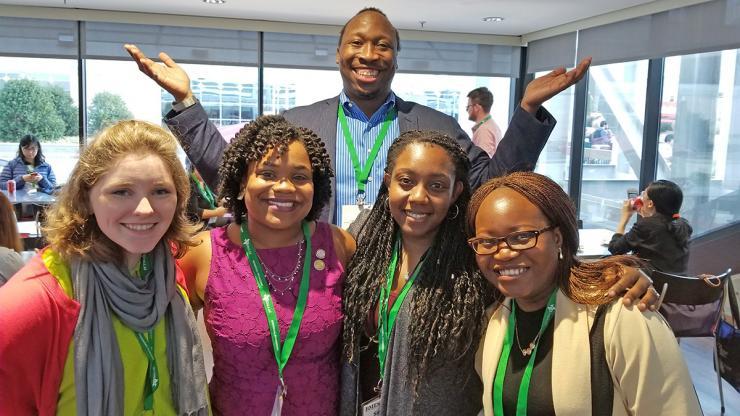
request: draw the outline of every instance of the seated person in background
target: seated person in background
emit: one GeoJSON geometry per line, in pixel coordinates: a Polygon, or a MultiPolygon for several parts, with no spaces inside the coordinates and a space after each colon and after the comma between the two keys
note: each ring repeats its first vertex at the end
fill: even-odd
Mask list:
{"type": "Polygon", "coordinates": [[[658,180],[648,185],[641,195],[642,204],[637,210],[639,217],[629,232],[625,233],[625,226],[635,211],[630,200],[623,201],[622,215],[616,231],[609,244],[609,251],[613,254],[623,254],[631,252],[639,257],[648,261],[651,267],[664,272],[682,274],[686,272],[689,255],[689,239],[692,233],[692,229],[687,220],[680,217],[679,212],[683,199],[682,191],[678,185],[668,180],[658,180]]]}
{"type": "Polygon", "coordinates": [[[605,145],[611,148],[612,140],[612,133],[608,126],[607,120],[602,120],[599,125],[599,126],[592,134],[590,141],[591,145],[605,145]]]}
{"type": "MultiPolygon", "coordinates": [[[[208,185],[203,180],[199,172],[188,161],[186,164],[190,179],[190,184],[191,192],[186,211],[188,217],[194,224],[202,223],[204,227],[210,223],[222,218],[228,212],[226,208],[220,205],[217,200],[217,196],[213,193],[208,185]]],[[[225,221],[219,225],[226,225],[225,221]]]]}
{"type": "Polygon", "coordinates": [[[615,300],[604,273],[622,265],[638,265],[641,260],[630,256],[614,256],[594,262],[581,262],[576,255],[579,244],[574,206],[558,184],[544,176],[530,172],[518,172],[487,182],[472,196],[468,211],[469,243],[476,253],[476,261],[482,273],[491,285],[499,302],[494,305],[477,356],[477,366],[484,388],[483,397],[484,415],[604,415],[701,415],[701,410],[687,368],[673,333],[657,312],[649,311],[642,313],[615,300]]]}
{"type": "Polygon", "coordinates": [[[56,185],[56,178],[50,165],[46,162],[42,151],[40,142],[35,136],[28,134],[23,137],[20,141],[18,151],[18,156],[7,164],[0,175],[0,188],[4,190],[7,189],[7,181],[13,179],[16,183],[16,190],[24,189],[27,185],[33,189],[49,194],[52,193],[56,185]]]}
{"type": "Polygon", "coordinates": [[[20,254],[22,250],[22,244],[17,230],[17,226],[13,208],[6,196],[0,192],[0,287],[22,267],[24,263],[20,254]]]}

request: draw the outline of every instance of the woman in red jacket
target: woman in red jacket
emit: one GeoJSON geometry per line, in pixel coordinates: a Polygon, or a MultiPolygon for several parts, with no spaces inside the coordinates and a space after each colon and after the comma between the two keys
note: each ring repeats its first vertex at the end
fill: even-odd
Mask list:
{"type": "Polygon", "coordinates": [[[49,211],[45,233],[50,245],[30,261],[0,292],[0,415],[38,415],[117,415],[141,413],[203,415],[208,413],[205,370],[194,316],[183,291],[178,287],[174,257],[190,244],[193,228],[184,217],[189,189],[187,176],[177,157],[175,140],[158,126],[138,121],[123,121],[107,129],[84,150],[57,202],[49,211]]]}

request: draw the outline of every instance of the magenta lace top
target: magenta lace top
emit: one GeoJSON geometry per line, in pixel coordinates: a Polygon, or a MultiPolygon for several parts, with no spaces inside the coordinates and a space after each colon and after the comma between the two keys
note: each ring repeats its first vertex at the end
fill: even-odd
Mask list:
{"type": "MultiPolygon", "coordinates": [[[[214,366],[212,379],[209,386],[213,410],[216,415],[270,415],[279,382],[268,326],[257,286],[242,247],[231,242],[228,238],[225,226],[211,231],[212,257],[209,276],[205,292],[205,322],[213,347],[214,366]]],[[[342,323],[341,298],[344,271],[335,253],[330,225],[319,222],[312,237],[311,270],[309,292],[304,316],[293,351],[284,371],[287,394],[282,410],[282,416],[301,415],[334,415],[338,413],[340,340],[342,323]],[[323,250],[326,268],[318,271],[314,265],[319,249],[323,250]]],[[[288,276],[295,269],[299,246],[257,250],[263,264],[276,275],[288,276]]],[[[281,294],[271,289],[283,341],[290,324],[297,298],[302,268],[302,264],[292,288],[281,294]]]]}

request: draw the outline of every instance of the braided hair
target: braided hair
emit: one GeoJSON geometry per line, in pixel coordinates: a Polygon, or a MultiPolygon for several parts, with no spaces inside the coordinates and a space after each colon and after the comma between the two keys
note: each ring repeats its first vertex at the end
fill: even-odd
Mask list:
{"type": "MultiPolygon", "coordinates": [[[[469,358],[474,354],[481,331],[484,311],[490,300],[490,290],[476,268],[471,250],[467,248],[463,217],[472,191],[468,182],[469,162],[465,153],[455,141],[442,133],[426,131],[409,131],[399,136],[389,148],[385,172],[391,175],[399,155],[411,144],[440,147],[447,153],[455,168],[455,179],[463,184],[463,188],[455,204],[439,226],[414,285],[413,299],[410,308],[411,317],[409,347],[410,376],[415,394],[422,378],[430,371],[437,359],[448,361],[469,358]]],[[[357,250],[349,266],[344,289],[344,304],[343,353],[348,362],[359,362],[358,349],[368,315],[376,304],[382,287],[386,285],[386,274],[394,247],[394,238],[399,228],[392,218],[388,204],[389,189],[382,183],[375,203],[358,235],[357,250]]]]}
{"type": "MultiPolygon", "coordinates": [[[[577,303],[595,305],[608,303],[614,299],[606,296],[612,283],[605,279],[604,272],[611,270],[619,277],[623,271],[621,265],[637,267],[645,264],[633,256],[613,256],[594,262],[583,262],[576,256],[579,245],[579,237],[574,206],[569,198],[558,184],[546,176],[532,172],[515,172],[508,175],[492,179],[480,187],[471,198],[467,215],[468,234],[472,237],[475,233],[475,218],[484,200],[497,188],[508,188],[522,195],[540,210],[550,223],[559,229],[563,239],[561,248],[563,259],[558,261],[556,272],[557,285],[570,299],[577,303]]],[[[496,296],[500,301],[501,295],[497,290],[496,296]]]]}
{"type": "Polygon", "coordinates": [[[241,224],[247,212],[245,205],[239,198],[250,162],[260,162],[273,148],[281,155],[286,152],[291,142],[298,141],[303,143],[310,159],[314,189],[312,207],[306,218],[307,221],[312,221],[320,217],[322,210],[331,198],[331,179],[334,175],[329,156],[321,139],[309,129],[294,126],[278,115],[268,115],[259,117],[246,125],[238,132],[223,155],[222,163],[219,169],[219,200],[225,199],[225,206],[232,212],[237,223],[241,224]]]}

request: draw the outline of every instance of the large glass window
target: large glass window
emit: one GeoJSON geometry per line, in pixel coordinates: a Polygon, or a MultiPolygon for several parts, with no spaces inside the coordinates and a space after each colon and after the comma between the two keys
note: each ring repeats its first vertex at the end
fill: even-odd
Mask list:
{"type": "MultiPolygon", "coordinates": [[[[240,125],[253,120],[258,116],[257,67],[203,65],[185,64],[181,65],[190,76],[193,93],[199,100],[208,114],[211,121],[220,127],[240,125]]],[[[163,91],[160,99],[164,116],[171,108],[172,96],[163,91]]]]}
{"type": "Polygon", "coordinates": [[[584,135],[584,159],[580,213],[584,228],[601,228],[614,229],[619,221],[622,203],[627,197],[627,190],[638,188],[641,162],[648,60],[596,66],[590,69],[587,103],[586,123],[584,135]]]}
{"type": "Polygon", "coordinates": [[[661,131],[659,137],[658,178],[676,182],[683,189],[684,199],[681,215],[690,222],[696,235],[740,220],[740,53],[735,49],[715,52],[672,57],[665,59],[661,117],[661,131]]]}
{"type": "MultiPolygon", "coordinates": [[[[93,135],[106,125],[121,119],[134,118],[160,124],[164,115],[171,110],[171,104],[174,98],[146,76],[141,73],[132,61],[86,60],[87,77],[88,117],[88,135],[93,135]]],[[[257,115],[257,69],[252,67],[182,64],[183,69],[187,72],[191,80],[191,88],[195,97],[199,99],[211,121],[224,130],[224,136],[233,135],[227,126],[236,126],[254,119],[257,115]]]]}
{"type": "Polygon", "coordinates": [[[467,94],[475,88],[485,86],[493,93],[494,101],[491,111],[492,118],[504,133],[509,123],[509,109],[511,82],[511,78],[503,77],[487,77],[465,76],[418,74],[402,73],[395,75],[393,83],[393,91],[401,98],[407,101],[413,101],[435,109],[456,118],[461,126],[471,136],[474,122],[468,120],[468,116],[465,108],[467,104],[467,94]]]}
{"type": "Polygon", "coordinates": [[[119,120],[132,118],[151,122],[157,124],[161,123],[162,113],[160,102],[161,88],[146,76],[139,71],[135,63],[131,61],[99,60],[87,59],[86,64],[87,110],[87,117],[88,121],[87,132],[88,137],[92,137],[109,124],[119,120]]]}
{"type": "Polygon", "coordinates": [[[78,88],[77,61],[68,59],[26,58],[0,57],[0,166],[4,167],[7,162],[16,157],[20,138],[27,134],[32,134],[39,138],[46,161],[50,164],[59,184],[65,183],[79,156],[78,104],[77,100],[78,88]]]}
{"type": "MultiPolygon", "coordinates": [[[[568,189],[572,141],[573,114],[575,87],[570,87],[545,103],[547,110],[553,115],[557,122],[538,160],[535,171],[547,176],[556,182],[568,193],[568,189]]],[[[547,74],[547,72],[535,73],[537,77],[547,74]]]]}
{"type": "Polygon", "coordinates": [[[263,108],[264,114],[278,114],[293,107],[311,104],[319,100],[333,97],[339,94],[342,88],[342,81],[338,70],[317,70],[305,69],[271,68],[264,68],[264,99],[263,108]]]}

